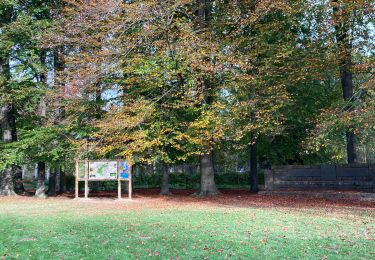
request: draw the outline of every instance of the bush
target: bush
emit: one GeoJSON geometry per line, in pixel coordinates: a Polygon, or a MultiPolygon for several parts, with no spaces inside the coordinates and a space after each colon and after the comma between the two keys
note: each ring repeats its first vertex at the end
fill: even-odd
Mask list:
{"type": "Polygon", "coordinates": [[[75,176],[67,175],[65,175],[65,180],[66,190],[69,191],[74,191],[75,187],[75,176]]]}
{"type": "MultiPolygon", "coordinates": [[[[219,188],[249,188],[249,173],[231,172],[233,173],[215,173],[215,179],[216,183],[219,188]]],[[[179,189],[195,189],[199,188],[200,182],[200,174],[193,174],[177,172],[178,173],[171,173],[169,181],[170,181],[170,188],[179,189]]],[[[157,172],[153,174],[145,173],[137,176],[133,175],[133,188],[160,188],[162,177],[162,173],[157,172]]],[[[103,182],[98,182],[96,188],[99,190],[117,190],[117,181],[105,181],[103,182]]],[[[73,191],[75,184],[75,176],[65,176],[66,187],[68,191],[73,191]]],[[[258,176],[258,185],[264,185],[264,172],[260,169],[258,176]]],[[[79,190],[84,190],[84,182],[79,182],[79,190]]],[[[93,184],[90,182],[90,186],[93,184]]]]}
{"type": "MultiPolygon", "coordinates": [[[[243,173],[233,172],[231,173],[219,173],[215,174],[215,179],[216,183],[219,188],[249,188],[249,173],[243,173]]],[[[200,182],[200,174],[178,173],[171,173],[169,179],[171,188],[182,189],[198,189],[200,182]]],[[[133,176],[133,186],[136,188],[160,188],[161,181],[162,177],[162,173],[156,173],[152,174],[141,174],[138,176],[133,176]]],[[[264,172],[259,170],[258,181],[259,185],[264,185],[264,172]]]]}

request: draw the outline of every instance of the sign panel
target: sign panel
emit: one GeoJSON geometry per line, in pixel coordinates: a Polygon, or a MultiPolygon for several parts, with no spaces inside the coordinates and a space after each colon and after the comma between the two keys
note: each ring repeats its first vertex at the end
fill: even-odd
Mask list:
{"type": "Polygon", "coordinates": [[[94,162],[90,162],[89,165],[89,179],[117,179],[117,161],[98,161],[94,162]]]}
{"type": "Polygon", "coordinates": [[[127,162],[125,161],[121,161],[120,166],[120,178],[123,179],[129,179],[130,175],[130,168],[127,162]]]}
{"type": "Polygon", "coordinates": [[[127,161],[123,160],[110,160],[102,161],[86,160],[82,161],[78,160],[76,162],[75,198],[79,198],[79,182],[84,180],[85,184],[85,198],[88,198],[89,188],[89,181],[109,181],[116,180],[118,184],[118,199],[122,199],[121,192],[121,185],[122,181],[128,182],[128,195],[130,200],[132,197],[132,192],[131,169],[131,165],[127,161]]]}
{"type": "Polygon", "coordinates": [[[84,179],[85,177],[85,173],[87,169],[87,167],[86,163],[82,161],[83,162],[79,162],[78,167],[78,178],[80,179],[84,179]]]}

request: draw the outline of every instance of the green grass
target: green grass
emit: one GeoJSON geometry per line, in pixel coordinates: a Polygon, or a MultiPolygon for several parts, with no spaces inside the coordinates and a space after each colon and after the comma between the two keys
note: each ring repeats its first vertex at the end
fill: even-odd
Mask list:
{"type": "Polygon", "coordinates": [[[65,199],[55,200],[0,200],[0,258],[44,259],[142,259],[151,257],[164,259],[173,258],[189,259],[193,258],[202,259],[221,259],[227,257],[237,259],[370,259],[375,259],[374,213],[370,211],[355,209],[340,210],[310,209],[301,210],[285,208],[248,208],[236,206],[231,207],[218,205],[214,206],[174,206],[163,208],[153,207],[151,203],[131,209],[127,207],[126,202],[122,205],[111,202],[79,202],[65,199]]]}

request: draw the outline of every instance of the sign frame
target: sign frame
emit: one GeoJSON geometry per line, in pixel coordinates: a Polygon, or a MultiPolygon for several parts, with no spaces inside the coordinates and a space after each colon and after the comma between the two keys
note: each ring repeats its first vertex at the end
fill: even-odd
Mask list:
{"type": "Polygon", "coordinates": [[[128,199],[132,200],[132,167],[131,163],[127,160],[118,159],[116,160],[91,160],[85,159],[87,160],[76,160],[75,173],[75,198],[78,199],[79,197],[79,182],[84,181],[85,185],[84,186],[84,198],[88,200],[89,188],[89,181],[117,181],[118,185],[118,200],[122,200],[122,193],[121,189],[123,180],[126,182],[128,189],[128,199]],[[90,162],[117,162],[117,178],[89,178],[89,170],[90,162]],[[128,169],[128,178],[121,178],[122,171],[121,165],[124,161],[127,165],[128,169]],[[82,178],[79,176],[80,168],[79,168],[82,163],[84,164],[84,177],[82,178]]]}

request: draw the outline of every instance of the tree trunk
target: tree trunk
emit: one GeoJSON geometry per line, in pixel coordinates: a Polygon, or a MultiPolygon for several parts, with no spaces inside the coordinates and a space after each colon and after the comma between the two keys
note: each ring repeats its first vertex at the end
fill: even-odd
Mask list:
{"type": "Polygon", "coordinates": [[[169,189],[169,168],[168,164],[164,163],[163,168],[163,174],[162,178],[161,193],[159,194],[164,195],[171,195],[171,193],[169,189]]]}
{"type": "Polygon", "coordinates": [[[349,164],[355,163],[356,161],[357,155],[356,157],[355,142],[355,134],[352,132],[354,131],[348,131],[346,132],[347,148],[347,160],[349,164]]]}
{"type": "Polygon", "coordinates": [[[5,104],[5,105],[1,107],[1,111],[0,112],[1,116],[1,120],[2,140],[3,142],[8,143],[17,141],[16,124],[16,112],[14,106],[11,104],[5,104]]]}
{"type": "Polygon", "coordinates": [[[18,166],[14,166],[14,187],[16,194],[25,194],[25,190],[23,185],[22,172],[22,168],[18,166]]]}
{"type": "Polygon", "coordinates": [[[14,181],[14,172],[12,168],[13,167],[8,167],[1,173],[0,190],[0,195],[10,196],[15,195],[16,195],[14,181]]]}
{"type": "MultiPolygon", "coordinates": [[[[16,114],[16,110],[13,104],[9,103],[0,105],[0,123],[1,139],[4,143],[17,142],[16,114]]],[[[20,192],[24,191],[22,181],[22,174],[23,173],[19,174],[19,167],[13,166],[15,165],[10,165],[4,170],[0,173],[0,194],[9,196],[10,195],[15,195],[19,190],[20,192]]],[[[0,83],[0,85],[7,85],[9,79],[11,78],[9,53],[0,57],[0,73],[4,81],[0,83]]],[[[4,23],[10,23],[14,14],[12,5],[8,10],[4,13],[2,19],[4,23]]]]}
{"type": "Polygon", "coordinates": [[[253,192],[258,192],[258,176],[257,157],[257,145],[255,137],[252,143],[250,145],[250,187],[250,191],[253,192]]]}
{"type": "MultiPolygon", "coordinates": [[[[258,192],[258,177],[257,156],[257,135],[254,133],[252,133],[250,147],[250,176],[249,174],[250,182],[250,191],[253,192],[258,192]]],[[[256,121],[256,116],[254,112],[250,110],[250,123],[255,125],[256,121]]]]}
{"type": "MultiPolygon", "coordinates": [[[[349,53],[346,58],[345,56],[341,62],[341,69],[340,67],[341,75],[341,80],[343,95],[344,100],[347,101],[352,102],[354,88],[353,86],[353,82],[351,70],[351,58],[349,53]]],[[[347,159],[348,163],[355,163],[357,158],[356,154],[355,143],[355,135],[353,131],[351,130],[347,130],[346,133],[346,139],[347,159]]],[[[349,111],[353,108],[349,107],[349,111]]]]}
{"type": "MultiPolygon", "coordinates": [[[[333,10],[335,33],[337,43],[339,60],[340,74],[343,95],[343,99],[349,102],[353,102],[353,95],[354,91],[352,71],[352,61],[351,56],[352,50],[352,46],[350,38],[351,23],[350,18],[350,14],[346,10],[347,8],[344,3],[334,0],[333,3],[333,10]]],[[[349,164],[356,162],[355,135],[352,130],[348,129],[346,132],[347,152],[347,160],[349,164]]],[[[350,110],[353,108],[349,105],[348,110],[350,110]]]]}
{"type": "Polygon", "coordinates": [[[20,194],[21,195],[25,193],[25,191],[22,180],[22,170],[20,167],[16,166],[9,166],[9,167],[4,170],[4,171],[0,173],[0,195],[9,196],[20,194]]]}
{"type": "MultiPolygon", "coordinates": [[[[37,186],[35,194],[36,197],[41,198],[47,198],[45,185],[46,173],[46,166],[45,162],[38,162],[38,173],[37,186]]],[[[43,120],[46,116],[46,107],[45,98],[43,95],[39,101],[39,105],[37,113],[43,120]]],[[[47,73],[44,72],[39,74],[39,82],[43,83],[47,86],[47,73]]],[[[46,54],[47,54],[46,50],[42,50],[39,55],[40,61],[44,66],[46,62],[46,54]]]]}
{"type": "MultiPolygon", "coordinates": [[[[55,79],[55,88],[58,88],[58,80],[60,76],[61,78],[64,70],[63,47],[58,49],[57,49],[53,51],[54,59],[55,79]]],[[[63,81],[61,84],[59,99],[58,97],[57,103],[59,104],[54,122],[58,124],[63,120],[65,119],[65,113],[66,115],[65,107],[63,104],[63,98],[65,85],[63,81]]]]}
{"type": "Polygon", "coordinates": [[[200,189],[196,194],[196,195],[201,196],[214,196],[219,194],[217,187],[215,183],[214,174],[214,169],[213,165],[212,152],[210,152],[205,154],[201,155],[200,160],[201,176],[201,180],[200,189]]]}
{"type": "Polygon", "coordinates": [[[206,18],[207,13],[206,0],[197,0],[198,6],[199,4],[197,11],[197,13],[198,17],[202,20],[199,22],[203,22],[207,17],[206,18]]]}
{"type": "MultiPolygon", "coordinates": [[[[63,47],[52,50],[54,51],[53,52],[53,61],[55,72],[55,88],[57,88],[58,84],[58,78],[60,77],[64,70],[63,49],[63,47]]],[[[56,116],[54,119],[54,123],[56,124],[60,124],[65,118],[65,108],[63,104],[61,96],[63,96],[64,92],[64,84],[62,84],[62,89],[59,91],[61,95],[58,96],[60,96],[57,101],[59,105],[56,112],[56,116]]],[[[65,174],[65,170],[63,166],[59,166],[59,193],[63,193],[66,191],[65,174]]]]}
{"type": "MultiPolygon", "coordinates": [[[[14,165],[10,165],[2,172],[0,172],[0,194],[9,196],[12,195],[23,193],[24,189],[22,181],[22,172],[20,172],[20,168],[14,165]]],[[[16,119],[16,112],[12,104],[6,104],[0,108],[0,128],[2,132],[2,141],[5,143],[17,142],[16,119]]]]}
{"type": "Polygon", "coordinates": [[[51,196],[55,196],[56,194],[56,169],[52,168],[50,173],[48,183],[48,195],[51,196]]]}
{"type": "MultiPolygon", "coordinates": [[[[200,156],[200,162],[201,177],[200,190],[194,193],[199,196],[213,196],[219,194],[218,190],[215,183],[214,176],[213,156],[212,151],[210,151],[200,156]]],[[[207,21],[209,20],[210,12],[209,6],[211,2],[210,0],[197,0],[198,7],[197,10],[198,22],[198,26],[202,29],[207,27],[207,21]]],[[[203,99],[202,105],[205,104],[209,106],[213,105],[214,97],[214,93],[212,88],[210,88],[210,84],[206,77],[201,79],[203,86],[203,99]]]]}
{"type": "Polygon", "coordinates": [[[62,193],[66,191],[65,175],[65,172],[62,166],[60,166],[60,174],[59,172],[60,176],[59,180],[60,182],[60,188],[59,192],[62,193]]]}
{"type": "Polygon", "coordinates": [[[46,168],[45,162],[38,162],[38,171],[37,186],[35,194],[36,197],[41,198],[46,198],[45,180],[46,168]]]}

